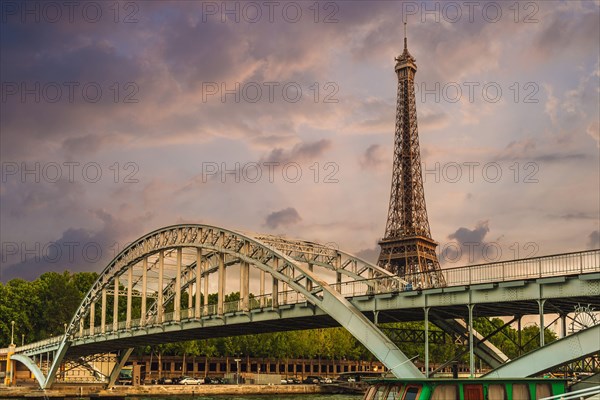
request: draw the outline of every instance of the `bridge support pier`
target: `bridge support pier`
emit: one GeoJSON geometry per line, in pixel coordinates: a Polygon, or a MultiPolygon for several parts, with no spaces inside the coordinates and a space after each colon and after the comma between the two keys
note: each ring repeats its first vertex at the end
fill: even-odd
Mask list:
{"type": "MultiPolygon", "coordinates": [[[[33,375],[38,382],[40,386],[43,386],[46,380],[46,378],[43,374],[41,370],[35,362],[35,359],[32,359],[24,355],[20,354],[12,354],[10,361],[12,365],[13,379],[13,385],[15,382],[14,371],[16,370],[15,366],[16,361],[18,361],[25,365],[33,375]]],[[[8,375],[8,369],[7,372],[8,375]]]]}
{"type": "Polygon", "coordinates": [[[6,370],[4,382],[5,386],[10,386],[15,384],[15,361],[11,359],[14,355],[14,351],[17,345],[13,344],[10,344],[8,348],[9,349],[7,354],[6,363],[6,370]]]}
{"type": "Polygon", "coordinates": [[[65,355],[67,351],[70,346],[66,334],[62,340],[61,344],[58,349],[53,355],[53,359],[51,365],[49,362],[49,354],[47,354],[49,367],[46,376],[46,380],[44,385],[42,385],[42,389],[50,388],[56,379],[56,375],[61,365],[65,355]]]}
{"type": "Polygon", "coordinates": [[[134,349],[129,347],[129,349],[125,349],[120,352],[117,358],[117,361],[114,367],[109,376],[109,380],[107,386],[108,389],[114,386],[119,376],[121,370],[130,356],[134,349]]]}

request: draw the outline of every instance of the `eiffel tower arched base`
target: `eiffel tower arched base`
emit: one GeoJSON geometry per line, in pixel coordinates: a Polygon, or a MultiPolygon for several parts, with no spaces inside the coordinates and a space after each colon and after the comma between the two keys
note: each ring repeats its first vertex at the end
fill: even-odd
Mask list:
{"type": "Polygon", "coordinates": [[[392,238],[388,239],[384,238],[378,243],[381,247],[381,252],[378,261],[378,265],[394,273],[408,282],[416,289],[421,288],[443,287],[446,286],[445,280],[440,268],[438,259],[435,250],[438,244],[431,239],[419,236],[405,237],[400,239],[392,238]]]}

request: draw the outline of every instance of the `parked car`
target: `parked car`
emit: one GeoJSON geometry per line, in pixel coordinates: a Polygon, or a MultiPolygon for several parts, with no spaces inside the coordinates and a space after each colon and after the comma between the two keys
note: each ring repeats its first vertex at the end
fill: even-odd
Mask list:
{"type": "Polygon", "coordinates": [[[319,383],[330,384],[333,382],[331,378],[321,378],[319,381],[319,383]]]}
{"type": "Polygon", "coordinates": [[[225,380],[223,378],[217,377],[205,377],[204,379],[204,383],[207,384],[221,384],[225,383],[225,380]]]}
{"type": "Polygon", "coordinates": [[[290,384],[301,384],[302,382],[302,380],[296,377],[292,378],[287,378],[287,383],[290,384]]]}
{"type": "Polygon", "coordinates": [[[203,383],[205,381],[190,377],[186,377],[184,376],[178,380],[178,384],[181,385],[197,385],[203,383]]]}
{"type": "Polygon", "coordinates": [[[302,382],[302,383],[307,384],[317,384],[319,383],[321,378],[317,376],[307,376],[302,382]]]}
{"type": "Polygon", "coordinates": [[[162,385],[172,384],[173,383],[172,379],[163,377],[157,380],[157,384],[162,385]]]}

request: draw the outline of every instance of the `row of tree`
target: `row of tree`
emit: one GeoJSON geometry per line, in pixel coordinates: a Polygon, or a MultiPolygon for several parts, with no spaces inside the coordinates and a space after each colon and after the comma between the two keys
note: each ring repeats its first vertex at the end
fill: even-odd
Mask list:
{"type": "MultiPolygon", "coordinates": [[[[0,285],[0,347],[6,347],[11,341],[11,321],[15,322],[14,342],[18,344],[40,340],[63,333],[65,324],[69,322],[84,297],[98,277],[97,273],[62,273],[50,272],[42,275],[34,281],[15,279],[0,285]]],[[[193,356],[222,356],[247,355],[252,357],[291,358],[356,359],[372,360],[373,356],[355,338],[342,328],[321,329],[270,333],[172,343],[136,349],[137,354],[149,354],[193,356]]],[[[450,339],[443,343],[430,344],[430,361],[438,364],[465,352],[466,345],[450,339]]],[[[508,326],[490,340],[509,357],[514,358],[520,354],[518,332],[508,326]]],[[[521,331],[521,342],[526,352],[538,347],[539,327],[529,326],[521,331]]],[[[484,336],[502,326],[503,321],[498,319],[477,318],[474,324],[476,330],[484,336]]],[[[407,356],[423,360],[424,343],[396,343],[407,356]]],[[[394,328],[424,330],[424,322],[407,322],[386,325],[394,328]]],[[[547,343],[556,339],[554,333],[547,330],[544,335],[547,343]]],[[[232,293],[227,296],[227,301],[238,299],[240,293],[232,293]]],[[[124,300],[119,306],[119,314],[126,315],[124,300]]],[[[216,303],[216,295],[209,295],[209,303],[216,303]]],[[[468,356],[464,353],[461,358],[466,361],[468,356]]],[[[133,307],[140,306],[135,301],[133,307]]],[[[438,329],[430,325],[430,330],[438,329]]]]}

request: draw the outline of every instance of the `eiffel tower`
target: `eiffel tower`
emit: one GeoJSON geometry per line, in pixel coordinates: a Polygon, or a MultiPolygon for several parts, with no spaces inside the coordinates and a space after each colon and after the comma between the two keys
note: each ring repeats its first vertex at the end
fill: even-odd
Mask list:
{"type": "Polygon", "coordinates": [[[405,22],[404,52],[396,59],[395,71],[398,79],[393,170],[390,200],[385,235],[379,242],[381,249],[378,261],[378,265],[396,274],[412,284],[416,288],[425,288],[446,286],[435,250],[438,244],[431,237],[426,207],[422,178],[417,122],[417,117],[414,84],[414,77],[417,70],[415,58],[408,52],[405,22]]]}

